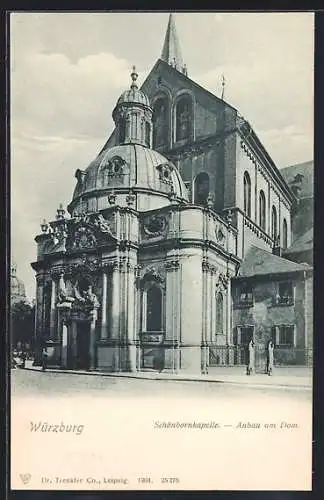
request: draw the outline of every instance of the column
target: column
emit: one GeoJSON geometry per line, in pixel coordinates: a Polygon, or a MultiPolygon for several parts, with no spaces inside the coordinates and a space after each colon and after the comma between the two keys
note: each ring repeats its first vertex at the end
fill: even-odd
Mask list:
{"type": "Polygon", "coordinates": [[[232,315],[232,301],[231,284],[231,280],[229,277],[227,288],[227,308],[226,310],[227,314],[227,318],[226,341],[226,345],[229,346],[233,346],[231,347],[227,347],[228,351],[228,355],[227,362],[230,365],[234,363],[234,357],[233,338],[232,315]]]}
{"type": "Polygon", "coordinates": [[[63,368],[67,368],[68,360],[68,328],[66,323],[63,319],[62,326],[62,334],[61,353],[61,367],[63,368]]]}
{"type": "Polygon", "coordinates": [[[210,336],[208,340],[208,341],[211,345],[215,340],[216,336],[215,338],[216,330],[215,332],[216,312],[216,278],[215,280],[216,274],[216,268],[214,268],[212,273],[211,286],[211,323],[210,336]]]}
{"type": "Polygon", "coordinates": [[[73,368],[77,368],[78,366],[78,359],[77,340],[77,325],[76,321],[72,321],[71,326],[71,352],[72,358],[73,368]]]}
{"type": "Polygon", "coordinates": [[[129,370],[133,372],[137,372],[136,351],[137,350],[136,343],[136,336],[134,320],[135,304],[135,289],[134,291],[135,283],[134,266],[129,265],[127,279],[128,279],[127,288],[128,293],[127,300],[127,338],[129,353],[129,370]]]}
{"type": "Polygon", "coordinates": [[[93,314],[90,326],[90,344],[89,348],[90,360],[90,370],[94,370],[96,368],[95,364],[96,346],[96,326],[97,314],[97,310],[95,309],[92,314],[93,314]]]}
{"type": "Polygon", "coordinates": [[[107,270],[103,268],[102,283],[102,305],[101,326],[101,339],[103,340],[107,339],[108,335],[107,314],[107,285],[108,287],[107,270]]]}
{"type": "Polygon", "coordinates": [[[175,362],[175,370],[177,374],[180,367],[180,353],[181,331],[181,316],[180,312],[181,302],[181,273],[180,262],[178,262],[178,267],[174,273],[175,279],[175,308],[174,312],[175,318],[175,346],[174,350],[175,362]]]}
{"type": "Polygon", "coordinates": [[[136,265],[134,268],[134,306],[133,311],[134,317],[133,315],[134,321],[134,334],[136,349],[136,366],[137,370],[141,370],[141,348],[139,338],[140,322],[141,312],[140,308],[141,304],[140,303],[140,291],[137,285],[137,281],[139,274],[140,266],[136,265]]]}
{"type": "Polygon", "coordinates": [[[226,332],[227,330],[226,341],[227,345],[232,344],[232,327],[231,308],[231,279],[228,280],[227,289],[227,315],[226,313],[227,319],[227,325],[226,332]]]}
{"type": "Polygon", "coordinates": [[[120,305],[119,301],[120,289],[120,271],[119,264],[120,263],[116,262],[113,268],[112,279],[112,310],[111,327],[112,339],[119,339],[119,325],[120,305]]]}
{"type": "Polygon", "coordinates": [[[57,336],[56,335],[56,304],[57,280],[56,275],[52,275],[51,297],[50,320],[50,338],[54,340],[57,336]]]}
{"type": "Polygon", "coordinates": [[[171,291],[172,297],[172,372],[176,371],[177,369],[176,349],[175,345],[177,337],[177,307],[176,309],[177,303],[177,291],[176,280],[177,274],[176,269],[178,265],[177,261],[175,261],[174,264],[171,276],[172,278],[172,289],[169,293],[166,289],[167,296],[171,291]]]}
{"type": "Polygon", "coordinates": [[[42,344],[44,340],[44,325],[43,321],[44,311],[44,273],[40,273],[36,275],[36,295],[35,318],[35,329],[34,333],[35,343],[35,353],[34,366],[40,366],[42,362],[42,344]]]}
{"type": "Polygon", "coordinates": [[[111,338],[116,341],[117,341],[114,347],[112,367],[113,371],[120,371],[120,350],[119,346],[120,340],[120,283],[120,267],[119,262],[115,262],[113,269],[112,278],[112,298],[111,321],[111,338]]]}
{"type": "Polygon", "coordinates": [[[202,306],[203,283],[205,276],[205,271],[202,270],[202,257],[201,252],[197,251],[197,253],[188,255],[186,250],[181,251],[180,257],[181,259],[181,350],[181,370],[185,370],[192,373],[200,373],[201,369],[201,348],[202,336],[201,338],[203,313],[202,306]],[[195,310],[195,314],[190,313],[195,310]]]}
{"type": "Polygon", "coordinates": [[[208,282],[210,265],[209,264],[207,258],[204,258],[202,265],[202,282],[203,280],[202,287],[202,326],[201,349],[201,373],[205,374],[207,370],[206,361],[206,349],[205,349],[207,334],[207,319],[208,297],[209,293],[208,292],[208,282]]]}
{"type": "Polygon", "coordinates": [[[206,343],[208,342],[210,338],[211,326],[211,269],[207,269],[209,270],[206,273],[206,293],[205,314],[206,322],[205,331],[205,335],[204,342],[206,343]]]}

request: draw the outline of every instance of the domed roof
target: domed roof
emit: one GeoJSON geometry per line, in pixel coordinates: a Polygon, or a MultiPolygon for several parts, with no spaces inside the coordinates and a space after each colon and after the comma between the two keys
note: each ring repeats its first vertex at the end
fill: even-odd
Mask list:
{"type": "Polygon", "coordinates": [[[117,106],[121,104],[132,103],[141,104],[149,107],[150,103],[148,98],[145,93],[138,89],[136,81],[138,76],[136,72],[135,66],[133,66],[133,70],[131,74],[132,82],[130,89],[124,91],[117,101],[117,106]]]}
{"type": "Polygon", "coordinates": [[[187,200],[187,190],[176,167],[158,152],[139,144],[121,144],[109,149],[103,150],[94,161],[92,161],[86,170],[80,174],[80,179],[75,189],[72,202],[87,193],[87,198],[91,197],[91,191],[95,198],[98,194],[99,190],[105,191],[110,188],[116,193],[134,188],[159,193],[165,198],[170,194],[183,200],[187,200]]]}
{"type": "Polygon", "coordinates": [[[150,103],[148,97],[142,91],[137,88],[131,88],[131,89],[124,91],[122,95],[119,98],[117,102],[117,106],[121,104],[127,103],[131,103],[142,104],[145,106],[150,106],[150,103]]]}

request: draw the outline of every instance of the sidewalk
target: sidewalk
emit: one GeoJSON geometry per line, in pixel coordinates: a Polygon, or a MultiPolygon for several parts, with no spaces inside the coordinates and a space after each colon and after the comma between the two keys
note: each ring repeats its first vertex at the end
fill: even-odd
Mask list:
{"type": "MultiPolygon", "coordinates": [[[[54,373],[61,373],[79,375],[125,378],[132,379],[157,380],[199,382],[223,383],[235,385],[240,385],[261,388],[287,389],[312,390],[312,369],[300,367],[300,368],[276,368],[272,376],[268,376],[265,374],[258,374],[247,376],[244,367],[223,367],[221,368],[210,368],[209,373],[205,375],[188,373],[184,372],[180,373],[173,373],[168,371],[164,371],[160,373],[155,371],[127,372],[105,372],[96,370],[92,371],[78,370],[72,370],[56,368],[48,368],[45,372],[54,373]]],[[[40,367],[32,366],[32,362],[26,362],[26,369],[34,371],[42,371],[40,367]]]]}

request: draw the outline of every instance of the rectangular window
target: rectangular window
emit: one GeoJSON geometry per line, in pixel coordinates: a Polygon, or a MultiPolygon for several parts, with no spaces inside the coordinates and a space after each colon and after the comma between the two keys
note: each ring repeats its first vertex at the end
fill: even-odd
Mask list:
{"type": "Polygon", "coordinates": [[[276,301],[278,303],[276,304],[289,305],[293,304],[293,284],[290,282],[279,282],[278,284],[276,301]]]}
{"type": "Polygon", "coordinates": [[[253,338],[254,328],[253,326],[244,326],[246,327],[241,327],[241,336],[240,341],[241,345],[248,345],[253,338]]]}
{"type": "Polygon", "coordinates": [[[239,291],[239,295],[238,299],[239,305],[243,305],[244,306],[249,307],[254,304],[253,303],[253,290],[251,285],[246,285],[246,284],[241,287],[239,291]]]}
{"type": "Polygon", "coordinates": [[[276,339],[275,343],[279,346],[294,347],[295,343],[295,330],[294,325],[281,325],[277,327],[276,328],[276,339]]]}

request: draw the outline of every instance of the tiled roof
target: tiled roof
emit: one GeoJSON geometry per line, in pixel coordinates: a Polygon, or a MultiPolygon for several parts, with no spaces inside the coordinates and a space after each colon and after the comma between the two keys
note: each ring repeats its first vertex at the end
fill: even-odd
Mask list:
{"type": "Polygon", "coordinates": [[[310,251],[313,249],[313,240],[314,232],[313,228],[311,228],[300,237],[296,239],[290,247],[289,247],[285,253],[289,254],[292,253],[310,251]]]}
{"type": "Polygon", "coordinates": [[[293,244],[291,248],[294,251],[305,251],[300,249],[295,250],[295,245],[299,247],[301,243],[305,246],[305,250],[311,249],[312,243],[308,243],[308,248],[306,248],[306,239],[310,242],[313,237],[314,211],[314,162],[311,161],[306,162],[286,167],[280,170],[287,183],[291,184],[296,176],[297,175],[302,175],[303,177],[300,185],[301,189],[299,199],[299,204],[297,210],[292,219],[292,236],[293,244]]]}
{"type": "Polygon", "coordinates": [[[280,169],[281,174],[289,185],[294,179],[296,175],[300,174],[304,176],[301,183],[301,189],[300,198],[310,197],[314,196],[314,161],[309,161],[289,166],[280,169]]]}
{"type": "Polygon", "coordinates": [[[310,270],[311,266],[304,264],[300,264],[275,255],[267,251],[252,245],[246,255],[241,265],[239,272],[238,277],[250,277],[262,275],[277,274],[310,270]]]}

